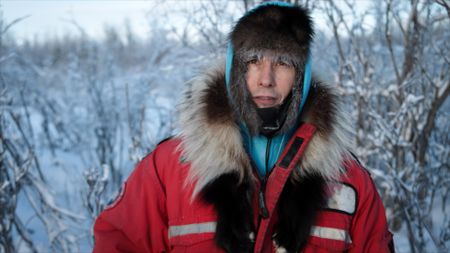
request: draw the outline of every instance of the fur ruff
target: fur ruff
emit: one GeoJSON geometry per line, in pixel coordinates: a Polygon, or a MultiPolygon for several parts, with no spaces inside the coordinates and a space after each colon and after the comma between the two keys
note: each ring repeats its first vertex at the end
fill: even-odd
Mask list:
{"type": "MultiPolygon", "coordinates": [[[[227,98],[224,77],[224,67],[222,65],[209,71],[201,77],[191,81],[184,100],[179,107],[179,124],[180,131],[178,136],[181,140],[180,148],[184,160],[191,163],[191,168],[185,184],[195,184],[193,198],[208,184],[224,174],[237,173],[240,182],[253,173],[250,161],[244,147],[239,127],[227,98]]],[[[351,157],[350,152],[352,144],[351,129],[347,118],[341,108],[336,94],[327,86],[313,79],[311,90],[301,116],[301,121],[314,125],[318,129],[310,141],[294,173],[293,178],[298,180],[307,175],[316,174],[327,180],[336,180],[344,170],[343,162],[346,158],[351,157]]]]}
{"type": "Polygon", "coordinates": [[[240,182],[244,179],[244,175],[250,175],[252,172],[250,161],[245,150],[239,128],[235,121],[233,120],[231,108],[228,104],[226,92],[224,72],[223,68],[215,68],[198,78],[191,81],[188,85],[188,89],[185,94],[185,98],[179,107],[179,122],[181,130],[177,136],[182,140],[179,148],[182,152],[183,160],[191,163],[191,169],[185,184],[195,183],[194,191],[192,198],[194,198],[204,186],[224,174],[228,174],[237,173],[240,182]]]}
{"type": "MultiPolygon", "coordinates": [[[[214,206],[218,216],[215,238],[216,244],[227,252],[249,252],[253,244],[249,235],[253,232],[251,196],[254,190],[251,163],[243,145],[239,127],[226,93],[223,67],[218,67],[191,82],[185,96],[185,100],[180,106],[180,132],[178,137],[181,138],[180,149],[184,160],[191,163],[188,177],[185,183],[194,185],[193,199],[201,192],[201,199],[214,206]]],[[[279,247],[295,252],[304,247],[317,212],[325,204],[325,181],[330,180],[337,180],[343,170],[343,160],[350,156],[349,129],[347,121],[339,107],[337,97],[330,88],[314,80],[300,121],[312,124],[318,129],[306,148],[301,160],[284,188],[279,201],[279,221],[275,228],[274,243],[279,247]]]]}

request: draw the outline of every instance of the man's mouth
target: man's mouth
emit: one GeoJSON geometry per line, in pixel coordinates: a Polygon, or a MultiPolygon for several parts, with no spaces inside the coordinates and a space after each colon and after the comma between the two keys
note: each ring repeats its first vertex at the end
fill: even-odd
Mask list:
{"type": "Polygon", "coordinates": [[[276,97],[268,96],[255,96],[254,95],[253,100],[258,107],[260,108],[273,107],[278,105],[278,101],[276,97]]]}

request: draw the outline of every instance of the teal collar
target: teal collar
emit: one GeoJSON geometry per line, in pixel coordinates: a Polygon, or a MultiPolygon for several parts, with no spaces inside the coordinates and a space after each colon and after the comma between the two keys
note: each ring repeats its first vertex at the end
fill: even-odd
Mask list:
{"type": "Polygon", "coordinates": [[[253,161],[253,165],[257,170],[260,177],[266,177],[271,171],[275,165],[283,151],[287,143],[294,133],[296,128],[294,128],[288,133],[276,135],[272,137],[267,137],[262,135],[256,136],[250,135],[248,128],[243,124],[241,124],[240,128],[244,143],[244,146],[252,161],[253,161]]]}

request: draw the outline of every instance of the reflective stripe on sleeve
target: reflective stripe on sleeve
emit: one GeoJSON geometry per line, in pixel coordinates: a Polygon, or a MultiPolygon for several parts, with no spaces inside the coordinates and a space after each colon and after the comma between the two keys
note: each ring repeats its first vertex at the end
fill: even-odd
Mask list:
{"type": "Polygon", "coordinates": [[[193,234],[204,233],[215,232],[216,228],[216,222],[206,222],[204,223],[197,223],[184,225],[174,226],[170,226],[169,229],[169,238],[186,235],[193,234]]]}
{"type": "Polygon", "coordinates": [[[311,230],[311,236],[319,237],[320,238],[336,240],[343,241],[349,244],[352,242],[349,233],[345,230],[334,228],[325,227],[317,226],[313,226],[311,230]]]}

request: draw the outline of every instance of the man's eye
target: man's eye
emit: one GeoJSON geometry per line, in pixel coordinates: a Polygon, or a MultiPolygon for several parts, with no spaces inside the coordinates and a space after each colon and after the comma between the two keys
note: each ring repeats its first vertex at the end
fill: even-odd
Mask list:
{"type": "Polygon", "coordinates": [[[257,64],[259,62],[257,58],[255,58],[250,60],[246,63],[249,64],[257,64]]]}
{"type": "Polygon", "coordinates": [[[277,66],[290,67],[292,66],[288,63],[284,61],[279,61],[276,63],[277,66]]]}

